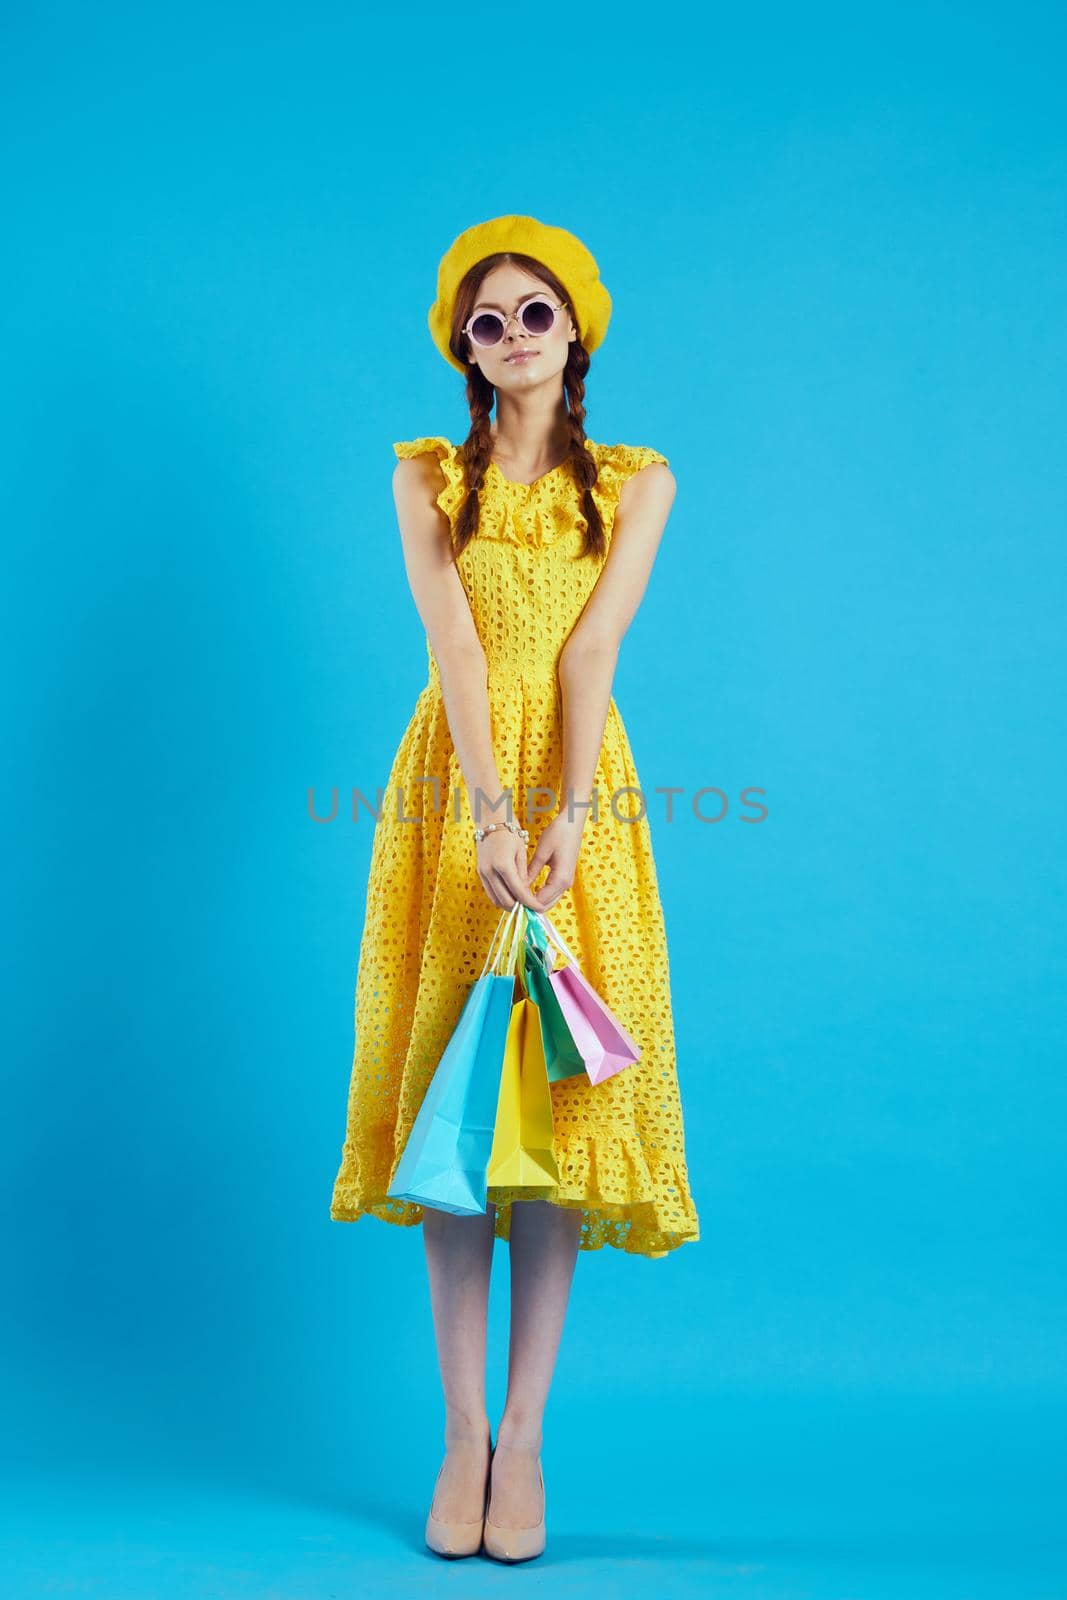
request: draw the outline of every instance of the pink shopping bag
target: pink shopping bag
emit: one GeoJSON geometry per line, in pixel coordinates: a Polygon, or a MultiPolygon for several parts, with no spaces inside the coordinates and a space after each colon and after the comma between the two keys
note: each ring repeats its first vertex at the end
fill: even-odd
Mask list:
{"type": "Polygon", "coordinates": [[[556,995],[565,1021],[592,1083],[599,1083],[640,1060],[640,1049],[582,973],[575,958],[558,932],[544,913],[527,910],[527,916],[540,922],[550,941],[570,964],[549,973],[549,981],[556,995]]]}

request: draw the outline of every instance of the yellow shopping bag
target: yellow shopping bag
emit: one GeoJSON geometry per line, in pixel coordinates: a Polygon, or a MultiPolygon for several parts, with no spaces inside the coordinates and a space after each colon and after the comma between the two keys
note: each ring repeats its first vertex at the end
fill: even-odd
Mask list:
{"type": "Polygon", "coordinates": [[[488,1186],[542,1188],[559,1184],[559,1173],[553,1150],[553,1127],[551,1095],[541,1031],[540,1015],[537,1005],[525,995],[513,1003],[506,1041],[493,1141],[486,1178],[488,1186]]]}

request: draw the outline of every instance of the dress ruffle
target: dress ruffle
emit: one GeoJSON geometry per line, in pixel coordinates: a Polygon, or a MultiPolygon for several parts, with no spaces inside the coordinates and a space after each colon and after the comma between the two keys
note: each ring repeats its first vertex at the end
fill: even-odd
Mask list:
{"type": "MultiPolygon", "coordinates": [[[[558,475],[573,485],[573,476],[565,463],[529,484],[513,483],[498,472],[488,478],[482,492],[489,512],[480,519],[479,537],[527,547],[545,546],[566,535],[577,525],[584,531],[585,519],[567,496],[559,493],[558,475]]],[[[669,465],[668,457],[649,446],[607,445],[587,440],[587,447],[597,462],[597,481],[591,490],[609,540],[625,481],[654,461],[669,465]]],[[[437,457],[447,482],[435,499],[453,526],[467,494],[464,465],[459,449],[443,436],[422,436],[412,440],[395,442],[393,448],[400,460],[431,452],[437,457]]]]}
{"type": "MultiPolygon", "coordinates": [[[[644,1149],[636,1137],[607,1132],[582,1134],[566,1132],[555,1139],[554,1150],[560,1173],[560,1184],[518,1188],[488,1186],[488,1200],[496,1205],[495,1238],[509,1239],[512,1203],[540,1199],[584,1212],[580,1248],[593,1251],[608,1244],[627,1253],[661,1258],[684,1243],[699,1240],[698,1217],[689,1190],[685,1166],[660,1152],[644,1149]]],[[[351,1221],[368,1214],[409,1227],[422,1222],[425,1207],[387,1196],[402,1151],[397,1149],[391,1169],[371,1152],[365,1164],[353,1160],[335,1187],[331,1208],[332,1219],[351,1221]]]]}
{"type": "MultiPolygon", "coordinates": [[[[592,492],[604,525],[609,532],[613,528],[616,512],[624,485],[637,471],[654,462],[670,465],[667,456],[650,447],[618,444],[594,446],[598,462],[598,476],[592,492]]],[[[584,527],[585,520],[583,516],[581,522],[584,527]]]]}
{"type": "Polygon", "coordinates": [[[395,442],[393,447],[398,459],[405,459],[432,452],[437,456],[446,480],[445,486],[436,497],[436,502],[449,518],[452,525],[466,496],[464,467],[456,449],[446,438],[439,436],[423,436],[412,440],[395,442]]]}

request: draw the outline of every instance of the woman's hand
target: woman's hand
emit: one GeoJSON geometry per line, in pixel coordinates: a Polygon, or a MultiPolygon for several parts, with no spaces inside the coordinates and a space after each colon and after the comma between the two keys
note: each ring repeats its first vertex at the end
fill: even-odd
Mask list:
{"type": "Polygon", "coordinates": [[[544,909],[528,886],[526,843],[520,836],[505,828],[498,826],[476,843],[477,869],[487,894],[492,903],[504,910],[511,910],[517,900],[534,910],[544,909]]]}
{"type": "Polygon", "coordinates": [[[534,904],[536,909],[547,911],[573,883],[585,818],[579,815],[569,820],[563,813],[552,818],[542,831],[528,870],[527,881],[531,885],[545,865],[549,866],[549,876],[536,894],[534,904]]]}

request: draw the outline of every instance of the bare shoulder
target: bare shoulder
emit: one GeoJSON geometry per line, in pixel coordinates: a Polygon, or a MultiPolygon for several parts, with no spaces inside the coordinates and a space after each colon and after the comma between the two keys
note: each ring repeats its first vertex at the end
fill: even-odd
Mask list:
{"type": "Polygon", "coordinates": [[[402,458],[395,462],[392,477],[394,493],[397,499],[414,500],[433,499],[445,486],[446,478],[440,459],[432,452],[425,452],[402,458]]]}
{"type": "Polygon", "coordinates": [[[619,501],[620,510],[642,508],[668,510],[674,501],[677,485],[675,476],[669,465],[664,460],[650,460],[631,473],[622,485],[619,501]]]}

